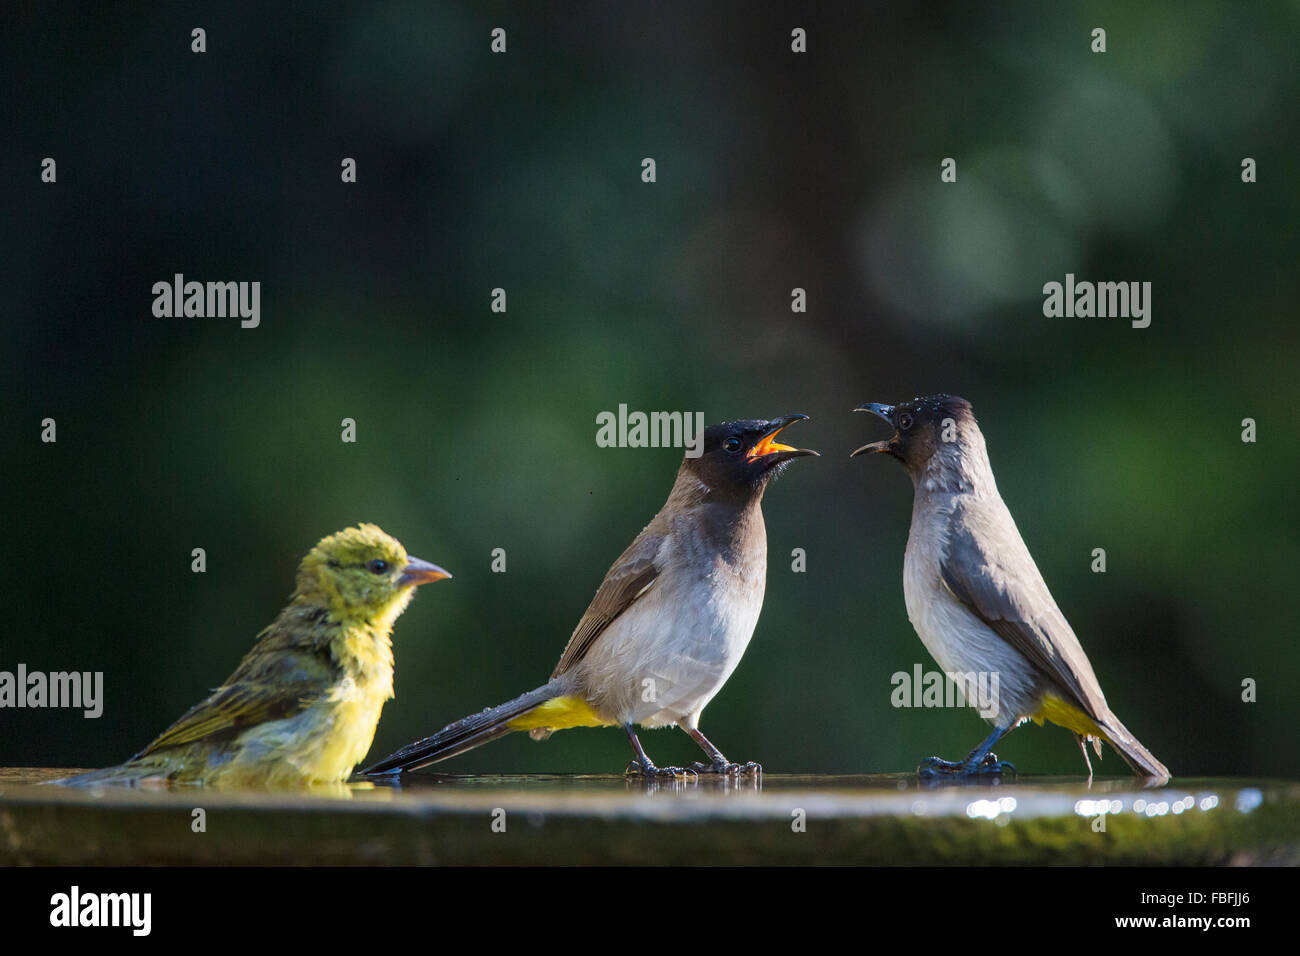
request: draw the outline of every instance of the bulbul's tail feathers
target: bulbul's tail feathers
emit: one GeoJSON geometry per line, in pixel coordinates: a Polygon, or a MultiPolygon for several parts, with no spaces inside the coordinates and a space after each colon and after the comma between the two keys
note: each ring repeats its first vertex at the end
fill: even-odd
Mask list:
{"type": "Polygon", "coordinates": [[[1167,768],[1129,732],[1125,726],[1111,713],[1099,725],[1106,735],[1108,741],[1137,775],[1148,777],[1169,779],[1170,774],[1167,768]]]}
{"type": "Polygon", "coordinates": [[[552,681],[513,700],[458,720],[432,735],[400,749],[362,771],[366,776],[414,770],[470,750],[510,733],[509,722],[523,715],[562,693],[556,682],[552,681]]]}

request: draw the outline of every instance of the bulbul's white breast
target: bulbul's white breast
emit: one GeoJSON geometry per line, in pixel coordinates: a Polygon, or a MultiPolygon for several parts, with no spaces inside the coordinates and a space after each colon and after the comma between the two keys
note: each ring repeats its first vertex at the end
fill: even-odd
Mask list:
{"type": "Polygon", "coordinates": [[[914,513],[904,559],[904,596],[909,619],[925,647],[943,670],[963,670],[969,655],[966,650],[973,627],[967,618],[974,618],[953,599],[941,582],[941,563],[946,534],[942,521],[935,521],[937,509],[914,513]]]}
{"type": "Polygon", "coordinates": [[[937,494],[920,497],[919,490],[904,560],[904,595],[909,618],[919,638],[941,669],[948,673],[996,675],[1000,698],[1008,713],[1019,716],[1028,710],[1034,692],[1035,678],[1031,667],[1023,655],[989,627],[948,589],[942,579],[942,565],[947,549],[954,496],[937,494]]]}
{"type": "Polygon", "coordinates": [[[731,560],[716,549],[690,539],[690,528],[680,528],[665,537],[657,563],[664,569],[649,590],[612,623],[582,660],[583,680],[594,700],[621,721],[654,726],[680,723],[693,727],[701,711],[723,686],[744,654],[761,612],[766,576],[766,542],[760,525],[758,545],[745,548],[745,560],[731,560]]]}

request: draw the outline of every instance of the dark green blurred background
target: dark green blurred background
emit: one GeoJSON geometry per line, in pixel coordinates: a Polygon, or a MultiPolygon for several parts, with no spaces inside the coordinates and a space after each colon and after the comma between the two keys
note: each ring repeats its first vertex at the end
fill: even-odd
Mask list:
{"type": "MultiPolygon", "coordinates": [[[[8,6],[0,39],[4,204],[1,458],[8,499],[2,548],[0,669],[104,670],[106,707],[97,721],[66,711],[0,711],[0,765],[99,766],[125,758],[228,674],[290,592],[297,558],[325,533],[371,520],[456,576],[424,591],[396,627],[397,699],[386,707],[371,757],[543,682],[609,564],[664,502],[681,452],[596,448],[595,414],[616,408],[702,410],[707,420],[809,413],[796,438],[825,456],[795,463],[765,498],[771,556],[765,608],[745,661],[706,713],[702,727],[730,756],[782,771],[904,770],[929,753],[960,757],[987,732],[971,710],[894,710],[890,674],[931,662],[907,621],[900,580],[912,488],[894,462],[846,457],[882,430],[851,407],[943,390],[968,396],[980,417],[1002,493],[1120,717],[1174,772],[1296,775],[1298,502],[1296,264],[1300,258],[1299,9],[1294,3],[1038,3],[773,6],[676,3],[268,5],[248,2],[183,12],[173,6],[8,6]],[[193,279],[261,281],[262,326],[242,331],[236,319],[154,319],[151,286],[178,271],[193,279]],[[1041,286],[1070,272],[1082,279],[1153,282],[1153,322],[1043,318],[1041,286]],[[358,159],[359,183],[339,183],[342,157],[358,159]],[[39,183],[42,157],[58,160],[58,185],[39,183]],[[508,29],[508,54],[488,52],[494,26],[508,29]],[[790,53],[792,27],[807,28],[809,53],[790,53]],[[1108,53],[1089,52],[1092,27],[1107,29],[1108,53]],[[944,156],[958,159],[958,183],[939,182],[944,156]],[[207,549],[208,573],[190,573],[191,548],[207,549]],[[193,26],[207,29],[208,53],[189,52],[193,26]],[[358,420],[358,443],[340,442],[341,418],[358,420]],[[38,440],[45,416],[58,420],[58,444],[38,440]],[[1258,160],[1259,183],[1240,182],[1244,156],[1258,160]],[[793,287],[808,290],[808,313],[790,313],[793,287]],[[508,313],[488,310],[493,287],[507,289],[508,313]],[[1089,572],[1094,547],[1107,549],[1108,573],[1089,572]],[[507,549],[508,573],[489,573],[495,547],[507,549]],[[1258,703],[1241,703],[1242,679],[1258,680],[1258,703]],[[807,573],[790,572],[792,548],[807,549],[807,573]],[[1239,440],[1246,416],[1258,419],[1258,443],[1239,440]],[[658,183],[639,180],[645,156],[657,159],[658,183]]],[[[618,730],[575,730],[538,745],[520,734],[441,766],[448,771],[620,771],[630,754],[618,730]]],[[[1018,730],[998,750],[1026,771],[1079,773],[1083,765],[1068,733],[1052,728],[1018,730]]],[[[696,759],[684,733],[644,738],[659,763],[696,759]]],[[[1101,772],[1124,770],[1109,750],[1101,772]]]]}

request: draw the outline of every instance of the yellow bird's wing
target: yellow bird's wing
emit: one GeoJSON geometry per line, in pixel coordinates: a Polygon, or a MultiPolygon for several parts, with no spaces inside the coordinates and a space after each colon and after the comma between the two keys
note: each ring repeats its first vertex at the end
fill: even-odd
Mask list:
{"type": "Polygon", "coordinates": [[[228,738],[243,729],[270,721],[288,718],[299,712],[321,693],[319,681],[302,681],[291,683],[237,683],[218,688],[210,697],[193,707],[132,759],[142,757],[166,748],[202,741],[228,738]]]}
{"type": "Polygon", "coordinates": [[[207,740],[227,739],[243,729],[270,721],[292,717],[321,696],[338,676],[337,668],[324,645],[303,641],[300,633],[273,625],[265,629],[234,673],[208,697],[184,714],[135,757],[141,757],[162,749],[207,740]]]}

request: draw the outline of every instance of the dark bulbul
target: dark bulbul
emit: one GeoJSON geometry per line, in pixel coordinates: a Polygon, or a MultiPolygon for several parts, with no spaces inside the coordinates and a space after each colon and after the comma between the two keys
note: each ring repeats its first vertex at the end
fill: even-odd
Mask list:
{"type": "Polygon", "coordinates": [[[1087,656],[1049,591],[997,489],[983,436],[967,400],[942,393],[893,406],[868,403],[855,410],[875,413],[896,429],[893,437],[865,445],[851,454],[883,453],[902,461],[913,481],[915,497],[904,565],[904,592],[909,618],[923,643],[943,670],[968,685],[980,675],[996,675],[997,700],[987,716],[994,726],[992,733],[961,763],[929,758],[918,768],[923,775],[998,773],[1011,767],[990,752],[1000,737],[1020,722],[1049,720],[1074,732],[1092,776],[1086,745],[1089,740],[1100,757],[1102,740],[1112,745],[1138,776],[1168,779],[1168,770],[1123,725],[1108,706],[1087,656]]]}
{"type": "Polygon", "coordinates": [[[364,772],[372,775],[412,770],[460,754],[513,731],[526,730],[537,740],[556,730],[581,726],[623,726],[636,755],[627,770],[647,775],[687,773],[679,768],[658,768],[644,752],[633,727],[681,726],[708,755],[708,764],[694,764],[694,772],[734,773],[759,770],[757,764],[733,764],[697,729],[702,712],[738,665],[759,618],[765,587],[767,548],[761,501],[767,484],[791,459],[818,453],[777,443],[776,437],[785,427],[808,416],[794,414],[777,420],[728,422],[706,428],[700,457],[684,459],[666,504],[610,568],[546,684],[514,700],[463,719],[388,756],[364,772]]]}

